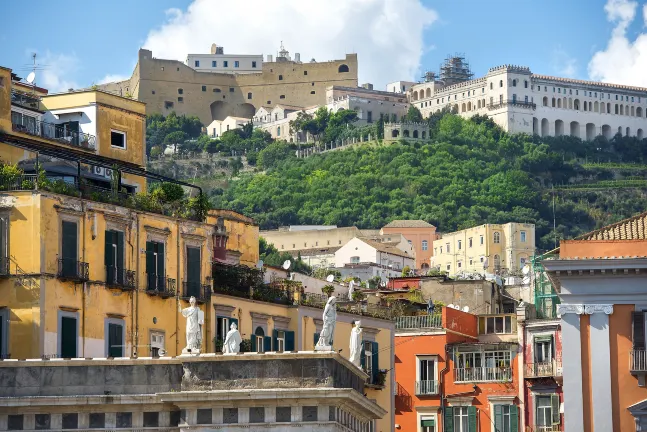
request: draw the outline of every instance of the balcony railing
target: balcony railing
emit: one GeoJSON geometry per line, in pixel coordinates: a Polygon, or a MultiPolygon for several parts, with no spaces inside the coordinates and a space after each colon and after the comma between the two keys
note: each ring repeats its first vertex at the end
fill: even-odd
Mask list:
{"type": "Polygon", "coordinates": [[[630,372],[647,372],[647,350],[632,350],[630,353],[630,372]]]}
{"type": "Polygon", "coordinates": [[[11,90],[11,103],[27,108],[34,109],[38,110],[40,105],[40,98],[36,96],[25,93],[18,92],[11,90]]]}
{"type": "Polygon", "coordinates": [[[561,425],[550,425],[544,426],[536,425],[530,427],[531,432],[562,432],[561,425]]]}
{"type": "Polygon", "coordinates": [[[57,259],[58,265],[57,276],[59,279],[80,282],[89,281],[89,265],[87,262],[83,262],[72,259],[62,258],[57,259]]]}
{"type": "Polygon", "coordinates": [[[442,316],[438,314],[433,314],[431,315],[409,316],[401,316],[396,318],[396,329],[426,329],[435,328],[439,329],[442,328],[442,316]]]}
{"type": "Polygon", "coordinates": [[[30,190],[34,190],[37,178],[35,174],[33,175],[19,175],[12,178],[4,178],[0,180],[0,191],[15,191],[30,190]]]}
{"type": "Polygon", "coordinates": [[[0,277],[7,276],[11,275],[10,274],[9,265],[10,261],[8,257],[0,257],[0,277]]]}
{"type": "Polygon", "coordinates": [[[525,377],[528,378],[551,377],[562,376],[562,372],[561,363],[554,360],[550,362],[534,363],[526,364],[525,377]]]}
{"type": "Polygon", "coordinates": [[[536,104],[532,102],[528,102],[519,100],[508,100],[499,102],[487,105],[487,110],[492,110],[499,109],[507,105],[518,106],[524,108],[536,109],[536,104]]]}
{"type": "Polygon", "coordinates": [[[279,286],[277,287],[269,285],[263,285],[253,289],[252,295],[252,299],[269,302],[277,304],[291,305],[294,304],[295,298],[295,293],[294,289],[284,288],[279,286]]]}
{"type": "Polygon", "coordinates": [[[432,380],[424,380],[422,381],[416,381],[415,387],[415,391],[416,395],[438,395],[438,381],[432,380]]]}
{"type": "Polygon", "coordinates": [[[455,382],[508,382],[512,380],[512,371],[510,367],[474,367],[472,368],[458,368],[454,369],[454,378],[455,382]]]}
{"type": "Polygon", "coordinates": [[[182,298],[188,301],[191,296],[195,297],[198,303],[204,303],[210,298],[211,294],[211,289],[210,285],[204,284],[194,281],[185,281],[183,283],[182,298]]]}
{"type": "Polygon", "coordinates": [[[158,295],[162,297],[171,297],[175,295],[176,289],[176,279],[168,278],[164,275],[151,274],[147,274],[147,278],[146,293],[152,295],[158,295]]]}
{"type": "Polygon", "coordinates": [[[92,135],[81,132],[72,131],[65,125],[58,125],[37,120],[32,117],[24,116],[16,117],[12,116],[12,129],[15,131],[56,141],[68,145],[88,150],[95,150],[96,137],[92,135]]]}
{"type": "Polygon", "coordinates": [[[135,280],[136,272],[131,270],[127,270],[121,269],[115,266],[106,266],[106,285],[112,287],[119,288],[123,290],[135,290],[135,280]]]}

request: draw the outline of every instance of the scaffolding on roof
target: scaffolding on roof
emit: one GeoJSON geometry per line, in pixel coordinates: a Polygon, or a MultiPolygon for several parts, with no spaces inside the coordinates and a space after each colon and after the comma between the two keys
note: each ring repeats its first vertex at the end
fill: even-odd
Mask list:
{"type": "Polygon", "coordinates": [[[542,254],[533,256],[531,261],[532,267],[532,273],[534,293],[534,299],[537,318],[542,319],[553,319],[557,318],[557,305],[561,303],[556,291],[547,275],[544,267],[542,261],[546,259],[556,259],[555,255],[542,254]]]}
{"type": "Polygon", "coordinates": [[[469,64],[462,53],[458,53],[453,55],[448,55],[444,62],[440,66],[440,81],[443,81],[444,85],[447,86],[471,80],[474,74],[471,71],[469,64]]]}

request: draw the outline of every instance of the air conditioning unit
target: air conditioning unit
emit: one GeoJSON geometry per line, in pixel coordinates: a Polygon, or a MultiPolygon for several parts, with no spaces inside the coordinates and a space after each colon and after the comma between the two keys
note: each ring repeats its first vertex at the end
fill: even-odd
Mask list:
{"type": "Polygon", "coordinates": [[[112,176],[113,170],[111,169],[105,168],[104,170],[104,174],[106,178],[112,178],[112,176]]]}
{"type": "Polygon", "coordinates": [[[93,166],[92,169],[92,173],[97,175],[104,176],[105,174],[105,169],[102,167],[97,166],[93,166]]]}

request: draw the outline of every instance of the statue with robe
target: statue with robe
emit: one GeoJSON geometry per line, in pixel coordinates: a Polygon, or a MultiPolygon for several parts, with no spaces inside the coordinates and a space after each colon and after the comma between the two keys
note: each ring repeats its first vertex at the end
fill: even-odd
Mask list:
{"type": "Polygon", "coordinates": [[[240,343],[243,341],[238,330],[236,323],[232,323],[229,331],[226,336],[224,343],[223,342],[222,352],[228,354],[234,354],[240,352],[240,343]]]}
{"type": "Polygon", "coordinates": [[[202,338],[202,332],[201,328],[204,323],[204,312],[196,306],[196,298],[192,295],[189,301],[191,306],[182,310],[181,304],[178,305],[180,313],[187,319],[186,330],[186,339],[187,345],[182,351],[183,354],[193,353],[191,354],[200,353],[202,338]]]}
{"type": "Polygon", "coordinates": [[[349,283],[348,299],[349,301],[353,301],[353,294],[355,290],[354,287],[354,280],[351,280],[349,283]]]}
{"type": "Polygon", "coordinates": [[[336,296],[331,296],[328,300],[323,313],[323,324],[319,339],[316,345],[315,350],[331,349],[331,344],[333,340],[336,322],[336,296]]]}
{"type": "Polygon", "coordinates": [[[354,321],[354,326],[351,332],[350,341],[350,355],[349,359],[351,363],[352,363],[361,369],[362,335],[363,332],[361,326],[361,321],[354,321]]]}

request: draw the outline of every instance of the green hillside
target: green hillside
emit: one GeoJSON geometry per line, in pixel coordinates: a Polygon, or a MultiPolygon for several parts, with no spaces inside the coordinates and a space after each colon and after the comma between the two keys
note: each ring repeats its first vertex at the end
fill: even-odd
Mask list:
{"type": "Polygon", "coordinates": [[[212,198],[216,206],[228,207],[253,217],[264,230],[290,224],[332,224],[365,228],[379,228],[393,219],[424,219],[445,232],[485,223],[528,222],[536,224],[538,245],[542,250],[554,246],[553,215],[555,219],[557,238],[569,238],[647,209],[647,167],[641,169],[641,164],[647,161],[647,141],[617,136],[610,141],[600,136],[590,143],[571,137],[545,138],[505,134],[488,118],[478,117],[467,120],[447,113],[439,119],[434,119],[431,140],[425,143],[399,143],[377,146],[359,146],[302,159],[295,158],[293,146],[276,143],[271,164],[265,163],[266,172],[244,174],[229,183],[229,188],[212,198]]]}

